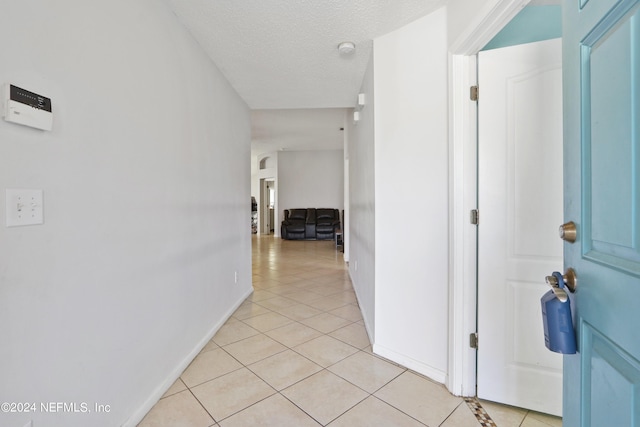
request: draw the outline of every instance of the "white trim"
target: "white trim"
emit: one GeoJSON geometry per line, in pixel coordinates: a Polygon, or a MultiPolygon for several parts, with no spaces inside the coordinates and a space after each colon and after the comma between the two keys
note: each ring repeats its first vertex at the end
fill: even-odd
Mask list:
{"type": "Polygon", "coordinates": [[[379,345],[373,344],[373,353],[390,360],[427,377],[437,382],[442,383],[446,382],[446,373],[431,366],[425,364],[401,353],[398,353],[385,347],[379,345]]]}
{"type": "Polygon", "coordinates": [[[137,426],[152,408],[162,397],[200,352],[209,342],[218,331],[232,315],[236,310],[254,291],[252,286],[227,312],[220,321],[216,323],[187,356],[169,373],[165,379],[146,400],[122,425],[124,427],[132,427],[137,426]]]}
{"type": "Polygon", "coordinates": [[[349,220],[350,210],[350,171],[349,148],[350,141],[349,137],[350,133],[348,125],[349,115],[349,111],[346,111],[344,116],[343,133],[344,172],[344,213],[341,218],[342,222],[341,226],[343,231],[343,258],[346,263],[349,263],[350,241],[350,224],[349,220]]]}
{"type": "Polygon", "coordinates": [[[477,139],[476,122],[477,110],[476,103],[469,99],[469,87],[476,84],[476,56],[450,55],[450,63],[452,74],[450,92],[451,105],[450,116],[450,133],[451,137],[449,154],[450,168],[450,210],[451,214],[450,235],[450,257],[452,261],[449,272],[451,279],[449,298],[449,329],[450,333],[447,387],[452,394],[464,396],[475,396],[476,372],[475,366],[476,350],[469,348],[469,334],[476,332],[476,258],[477,226],[470,223],[470,210],[477,208],[477,139]]]}
{"type": "Polygon", "coordinates": [[[258,206],[258,235],[268,234],[269,236],[270,232],[265,233],[263,221],[263,207],[262,203],[263,199],[263,184],[262,180],[266,180],[275,181],[276,199],[274,205],[274,237],[280,237],[280,229],[279,225],[280,221],[279,210],[279,205],[278,201],[279,197],[279,192],[277,176],[278,166],[278,152],[274,151],[260,154],[256,157],[258,169],[253,173],[252,178],[256,180],[257,194],[255,195],[258,206]],[[271,167],[266,169],[260,169],[260,162],[266,158],[271,158],[275,164],[271,167]]]}
{"type": "Polygon", "coordinates": [[[455,55],[475,55],[507,24],[532,0],[500,0],[493,6],[488,1],[486,7],[476,17],[475,21],[470,24],[467,28],[450,46],[449,51],[455,55]]]}
{"type": "MultiPolygon", "coordinates": [[[[374,336],[370,321],[374,319],[369,319],[366,315],[365,311],[361,308],[364,306],[360,303],[360,298],[358,294],[359,287],[353,286],[354,291],[357,299],[358,307],[363,318],[364,325],[369,341],[373,349],[374,343],[374,336]]],[[[351,270],[347,264],[347,271],[349,275],[349,278],[352,284],[355,283],[352,275],[351,270]]]]}
{"type": "Polygon", "coordinates": [[[476,396],[476,352],[469,348],[469,333],[476,331],[476,303],[477,299],[476,280],[476,262],[477,254],[475,226],[469,226],[469,211],[476,207],[477,187],[477,119],[474,106],[470,105],[469,88],[476,80],[476,62],[474,57],[530,0],[499,0],[495,3],[490,2],[460,36],[450,46],[450,86],[449,90],[450,102],[449,118],[450,126],[449,156],[450,168],[449,186],[451,219],[450,226],[450,248],[449,343],[448,374],[445,379],[447,388],[455,395],[476,396]]]}

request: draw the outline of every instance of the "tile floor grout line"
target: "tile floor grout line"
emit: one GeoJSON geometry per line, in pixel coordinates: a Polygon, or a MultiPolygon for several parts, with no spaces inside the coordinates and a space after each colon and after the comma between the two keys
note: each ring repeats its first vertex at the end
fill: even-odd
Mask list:
{"type": "Polygon", "coordinates": [[[343,412],[325,424],[322,425],[325,426],[326,426],[332,423],[338,419],[357,406],[365,400],[372,396],[370,393],[369,395],[362,399],[363,400],[358,401],[352,406],[347,409],[343,412]]]}
{"type": "Polygon", "coordinates": [[[465,398],[461,398],[461,401],[451,412],[440,424],[439,426],[444,426],[445,424],[462,405],[463,405],[468,409],[470,408],[464,399],[465,398]]]}
{"type": "MultiPolygon", "coordinates": [[[[279,394],[289,401],[297,407],[307,415],[319,424],[325,426],[329,424],[337,419],[352,409],[363,401],[370,397],[376,397],[371,393],[339,375],[327,369],[335,365],[360,352],[367,354],[369,354],[363,350],[342,341],[336,338],[333,338],[344,343],[345,344],[350,346],[357,350],[356,352],[326,367],[318,364],[304,355],[299,353],[292,348],[280,343],[286,347],[286,349],[257,361],[251,364],[258,363],[276,355],[284,352],[288,350],[292,351],[297,354],[313,363],[321,368],[320,370],[306,377],[299,380],[294,383],[289,385],[282,390],[278,390],[266,381],[250,368],[250,365],[247,365],[237,359],[225,349],[221,346],[218,347],[223,350],[231,357],[243,366],[231,372],[236,372],[241,369],[244,368],[256,376],[275,391],[275,393],[260,400],[220,420],[223,421],[228,418],[247,409],[268,398],[275,394],[279,394]],[[297,405],[281,392],[315,375],[323,371],[326,371],[331,374],[334,375],[366,393],[367,395],[366,397],[349,408],[343,413],[339,415],[326,424],[323,424],[318,420],[297,405]]],[[[403,373],[406,372],[406,367],[404,371],[400,373],[385,384],[386,385],[395,379],[403,373]]],[[[219,377],[206,381],[199,385],[205,384],[205,383],[225,376],[231,373],[230,372],[219,377]]],[[[274,339],[265,334],[270,331],[265,331],[253,336],[264,335],[269,338],[274,339]]],[[[202,406],[202,404],[193,393],[190,388],[188,388],[191,393],[202,406]]],[[[325,334],[321,331],[316,331],[320,333],[328,337],[331,332],[325,334]]],[[[207,411],[214,421],[219,424],[213,416],[207,411]]],[[[380,389],[384,387],[384,385],[375,391],[377,392],[380,389]]],[[[306,326],[312,329],[314,329],[306,325],[302,324],[300,325],[306,326]]],[[[356,322],[351,322],[348,326],[356,322]]],[[[275,338],[274,341],[279,342],[275,338]]],[[[244,340],[240,340],[236,342],[240,342],[244,340]]],[[[231,343],[227,345],[234,344],[231,343]]],[[[342,328],[338,328],[337,330],[342,328]]],[[[248,337],[247,339],[252,337],[248,337]]],[[[308,340],[310,341],[314,339],[308,340]]],[[[298,345],[302,345],[302,343],[298,345]]]]}
{"type": "MultiPolygon", "coordinates": [[[[401,413],[414,420],[420,424],[426,427],[430,427],[429,426],[406,412],[403,410],[399,408],[377,396],[374,395],[376,394],[371,394],[370,398],[371,397],[372,397],[389,406],[395,409],[401,413]]],[[[402,373],[401,374],[394,378],[394,380],[399,377],[402,373]]],[[[406,372],[405,370],[403,373],[406,372]]],[[[378,392],[379,390],[375,391],[378,392]]]]}
{"type": "MultiPolygon", "coordinates": [[[[226,417],[222,418],[218,421],[204,406],[193,392],[190,387],[186,387],[192,395],[211,417],[217,426],[223,421],[252,407],[265,400],[277,394],[279,394],[297,407],[308,416],[320,425],[323,425],[321,423],[289,399],[272,385],[266,381],[255,372],[247,365],[236,358],[222,347],[220,345],[219,348],[225,351],[232,358],[242,365],[241,367],[215,378],[206,381],[196,386],[195,387],[225,376],[244,368],[257,377],[276,392],[268,396],[255,402],[250,405],[231,414],[226,417]]],[[[292,349],[287,347],[285,350],[259,360],[253,363],[258,363],[268,358],[284,352],[292,349]]],[[[300,382],[307,378],[308,378],[316,373],[297,381],[300,382]]],[[[266,334],[261,332],[260,334],[267,336],[266,334]]],[[[292,386],[292,384],[285,388],[285,389],[292,386]]],[[[327,369],[323,368],[320,372],[327,369]]],[[[243,341],[241,340],[236,342],[243,341]]]]}
{"type": "Polygon", "coordinates": [[[189,392],[198,403],[211,418],[212,419],[214,423],[213,425],[219,425],[219,424],[215,417],[209,411],[191,389],[191,387],[186,387],[189,392]]]}
{"type": "MultiPolygon", "coordinates": [[[[279,393],[278,391],[274,389],[275,393],[274,393],[259,400],[255,402],[244,408],[240,409],[233,413],[223,418],[219,418],[221,419],[215,423],[220,425],[220,422],[224,421],[252,407],[269,398],[274,396],[279,393]]],[[[273,387],[268,384],[266,385],[269,385],[273,390],[273,387]]],[[[215,420],[217,419],[212,416],[215,422],[215,420]]]]}
{"type": "MultiPolygon", "coordinates": [[[[315,362],[304,355],[289,347],[284,344],[287,349],[270,356],[264,358],[253,363],[258,363],[271,357],[281,353],[288,350],[292,351],[297,354],[315,364],[322,369],[318,371],[289,385],[282,390],[278,390],[270,384],[266,382],[263,378],[251,369],[249,365],[246,365],[238,360],[238,361],[245,368],[255,375],[268,385],[279,394],[281,395],[297,407],[315,421],[321,425],[325,426],[336,420],[348,412],[363,401],[369,398],[369,397],[373,397],[379,400],[374,394],[395,379],[407,371],[407,368],[402,367],[400,368],[405,369],[376,390],[372,394],[368,391],[363,389],[359,386],[346,379],[328,369],[352,356],[361,352],[364,354],[369,354],[367,352],[341,340],[338,338],[331,337],[357,350],[356,352],[326,367],[319,365],[315,362]],[[343,380],[366,393],[368,395],[360,401],[356,402],[353,406],[349,408],[342,413],[337,416],[326,424],[323,424],[318,420],[297,405],[281,392],[315,375],[323,371],[326,371],[331,374],[343,380]]],[[[333,331],[326,333],[313,328],[298,321],[294,321],[294,322],[310,328],[326,336],[330,336],[329,334],[338,330],[356,323],[347,319],[344,319],[350,322],[350,323],[333,331]]],[[[238,413],[274,395],[271,395],[243,409],[236,412],[238,413]]],[[[259,333],[270,338],[266,333],[270,331],[266,331],[264,332],[259,333]]],[[[388,403],[381,400],[381,401],[393,407],[393,406],[388,403]]],[[[394,408],[403,413],[405,413],[398,408],[394,408]]],[[[227,352],[232,358],[234,356],[227,352]]],[[[225,418],[235,415],[235,413],[225,418]]],[[[305,342],[311,341],[316,338],[312,338],[311,340],[305,342]]],[[[405,415],[410,416],[406,412],[405,415]]],[[[277,327],[272,330],[278,329],[277,327]]],[[[303,342],[298,345],[304,344],[303,342]]],[[[236,342],[243,341],[241,340],[236,342]]],[[[276,342],[278,341],[274,339],[276,342]]],[[[211,417],[215,420],[215,418],[211,417]]]]}
{"type": "Polygon", "coordinates": [[[319,425],[324,427],[325,425],[315,418],[301,407],[281,392],[278,392],[280,395],[296,407],[319,425]]]}

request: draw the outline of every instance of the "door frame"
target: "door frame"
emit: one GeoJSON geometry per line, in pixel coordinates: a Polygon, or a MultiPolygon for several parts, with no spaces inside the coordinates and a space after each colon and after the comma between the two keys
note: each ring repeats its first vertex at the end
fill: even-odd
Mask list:
{"type": "Polygon", "coordinates": [[[469,335],[476,331],[477,277],[477,227],[469,222],[470,211],[477,208],[477,105],[469,100],[469,88],[477,83],[476,54],[528,4],[530,0],[498,0],[486,6],[471,25],[449,47],[449,78],[449,201],[450,217],[449,236],[450,240],[449,267],[450,286],[449,299],[449,338],[447,389],[456,396],[476,396],[476,359],[477,351],[469,347],[469,335]]]}
{"type": "Polygon", "coordinates": [[[269,228],[273,227],[275,236],[277,230],[275,226],[277,219],[275,213],[277,198],[277,191],[275,178],[269,177],[259,178],[259,189],[260,199],[258,203],[259,207],[258,212],[258,234],[263,235],[268,235],[272,234],[269,228]],[[268,205],[270,201],[270,194],[267,194],[270,188],[273,188],[275,192],[274,209],[274,224],[269,224],[271,220],[270,218],[268,205]]]}

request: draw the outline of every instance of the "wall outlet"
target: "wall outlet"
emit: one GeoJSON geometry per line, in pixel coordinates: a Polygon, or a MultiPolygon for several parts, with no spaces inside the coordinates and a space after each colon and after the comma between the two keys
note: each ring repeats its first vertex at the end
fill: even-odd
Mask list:
{"type": "Polygon", "coordinates": [[[237,284],[238,282],[238,273],[239,272],[235,271],[234,276],[234,283],[237,284]]]}
{"type": "Polygon", "coordinates": [[[358,271],[358,263],[357,259],[354,263],[354,270],[357,271],[358,271]]]}
{"type": "Polygon", "coordinates": [[[27,422],[28,423],[23,426],[24,427],[33,427],[33,421],[31,420],[27,422]]]}

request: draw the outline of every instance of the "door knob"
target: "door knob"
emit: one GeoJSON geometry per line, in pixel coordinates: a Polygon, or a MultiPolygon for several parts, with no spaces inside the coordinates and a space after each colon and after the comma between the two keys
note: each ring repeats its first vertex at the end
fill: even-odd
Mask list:
{"type": "Polygon", "coordinates": [[[562,224],[559,228],[559,235],[561,239],[570,243],[574,243],[577,238],[577,229],[576,224],[572,221],[562,224]]]}
{"type": "Polygon", "coordinates": [[[563,276],[559,273],[555,272],[551,275],[545,278],[546,282],[552,289],[556,295],[562,302],[566,301],[567,297],[566,292],[561,288],[567,287],[572,294],[576,291],[577,287],[577,276],[575,270],[572,268],[568,268],[563,276]],[[562,279],[562,283],[558,282],[561,277],[562,279]]]}
{"type": "Polygon", "coordinates": [[[563,279],[568,289],[573,293],[576,291],[578,285],[578,281],[576,273],[574,269],[572,268],[568,268],[565,272],[563,276],[563,279]]]}

